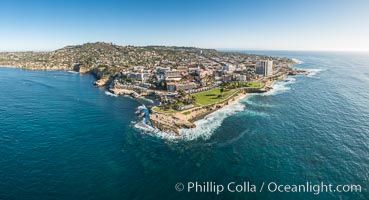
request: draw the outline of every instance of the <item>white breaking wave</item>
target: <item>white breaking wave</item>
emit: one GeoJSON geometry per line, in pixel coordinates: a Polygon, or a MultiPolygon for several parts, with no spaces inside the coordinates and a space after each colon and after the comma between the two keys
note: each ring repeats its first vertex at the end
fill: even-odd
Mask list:
{"type": "Polygon", "coordinates": [[[220,127],[224,119],[233,114],[244,110],[246,106],[242,104],[238,101],[224,107],[206,116],[206,117],[195,122],[196,128],[190,129],[181,129],[180,132],[180,136],[179,136],[172,132],[165,132],[158,129],[140,125],[140,123],[134,123],[134,127],[140,130],[144,133],[152,136],[157,137],[168,140],[173,142],[181,140],[187,141],[196,140],[194,139],[202,138],[206,140],[210,138],[214,131],[219,127],[220,127]]]}
{"type": "Polygon", "coordinates": [[[295,58],[292,58],[292,61],[296,62],[298,64],[302,64],[304,62],[295,58]]]}
{"type": "Polygon", "coordinates": [[[79,74],[79,72],[73,71],[66,71],[69,73],[75,74],[79,74]]]}
{"type": "Polygon", "coordinates": [[[204,118],[195,122],[196,128],[190,129],[181,129],[180,132],[182,136],[183,134],[183,139],[189,141],[194,140],[200,138],[202,138],[206,140],[210,138],[214,131],[219,127],[220,127],[224,119],[238,112],[245,110],[245,105],[242,104],[238,102],[235,102],[235,103],[224,107],[208,115],[204,118]]]}
{"type": "Polygon", "coordinates": [[[283,93],[291,89],[288,85],[293,84],[296,82],[296,79],[292,77],[288,77],[284,79],[276,82],[272,87],[272,89],[267,92],[263,93],[255,94],[252,95],[258,95],[265,96],[274,95],[278,94],[283,93]]]}
{"type": "Polygon", "coordinates": [[[319,73],[323,71],[325,71],[325,69],[304,69],[309,72],[310,72],[307,76],[309,77],[314,76],[319,73]]]}
{"type": "Polygon", "coordinates": [[[271,104],[267,104],[253,101],[251,98],[247,98],[246,102],[245,100],[244,102],[248,105],[256,107],[266,107],[271,108],[269,107],[273,107],[275,106],[271,104]]]}
{"type": "Polygon", "coordinates": [[[139,99],[150,103],[154,103],[154,101],[150,99],[142,97],[139,98],[139,99]]]}
{"type": "Polygon", "coordinates": [[[295,83],[296,81],[297,80],[293,77],[288,77],[282,80],[282,81],[290,83],[295,83]]]}
{"type": "Polygon", "coordinates": [[[274,95],[282,93],[291,89],[291,88],[286,85],[288,84],[280,83],[279,82],[273,85],[273,89],[269,90],[270,91],[263,93],[258,94],[262,96],[274,95]]]}
{"type": "MultiPolygon", "coordinates": [[[[243,99],[241,99],[232,104],[224,107],[206,116],[206,117],[195,122],[196,128],[190,129],[181,129],[180,132],[181,136],[180,137],[173,133],[169,133],[161,131],[155,128],[145,127],[135,124],[134,127],[141,130],[145,133],[152,136],[157,137],[171,141],[176,141],[180,140],[191,141],[200,138],[207,140],[211,137],[215,130],[221,126],[224,119],[239,112],[244,111],[246,106],[239,101],[243,99]]],[[[265,93],[249,94],[250,95],[273,95],[281,93],[287,91],[291,89],[288,85],[296,83],[296,79],[292,77],[288,77],[283,80],[278,81],[273,85],[273,89],[265,93]]],[[[249,114],[267,116],[265,113],[252,113],[251,110],[249,114]]]]}
{"type": "Polygon", "coordinates": [[[110,91],[105,91],[105,94],[109,96],[117,97],[119,95],[109,92],[110,91]]]}
{"type": "MultiPolygon", "coordinates": [[[[171,141],[176,141],[181,140],[190,141],[195,140],[201,138],[205,140],[210,139],[215,130],[221,126],[223,121],[228,117],[236,113],[244,111],[246,106],[239,102],[243,99],[237,101],[218,110],[195,122],[196,128],[190,129],[181,129],[180,132],[181,137],[177,136],[173,133],[169,133],[161,131],[155,128],[148,128],[135,124],[135,127],[141,130],[145,133],[149,135],[157,137],[171,141]]],[[[296,82],[296,79],[292,77],[288,77],[282,81],[278,81],[273,85],[273,89],[265,93],[253,94],[248,95],[274,95],[291,89],[287,86],[296,82]]],[[[260,115],[266,115],[261,113],[256,113],[260,115]]],[[[248,113],[251,114],[257,114],[255,113],[248,113]]],[[[244,98],[248,98],[247,96],[244,98]]]]}
{"type": "Polygon", "coordinates": [[[147,126],[142,126],[140,122],[136,123],[133,123],[135,128],[141,130],[142,132],[143,133],[154,137],[158,137],[162,139],[164,139],[175,142],[175,141],[180,139],[183,138],[178,136],[173,132],[166,132],[159,130],[159,129],[147,126]]]}

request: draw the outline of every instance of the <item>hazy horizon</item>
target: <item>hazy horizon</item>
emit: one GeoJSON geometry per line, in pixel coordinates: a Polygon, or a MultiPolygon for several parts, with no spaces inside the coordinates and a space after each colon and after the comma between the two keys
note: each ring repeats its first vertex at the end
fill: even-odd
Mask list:
{"type": "Polygon", "coordinates": [[[198,46],[194,46],[172,45],[167,45],[153,44],[143,45],[123,44],[119,44],[112,42],[101,41],[97,41],[91,42],[88,41],[83,43],[77,44],[69,44],[53,49],[32,49],[10,50],[1,50],[0,48],[0,52],[25,52],[29,51],[38,52],[48,52],[57,50],[63,48],[67,46],[74,46],[81,45],[89,43],[95,43],[99,42],[108,43],[112,43],[113,45],[124,46],[145,47],[155,46],[176,47],[190,47],[204,49],[214,49],[220,51],[284,51],[289,52],[287,51],[296,52],[348,52],[369,53],[369,50],[338,50],[322,49],[318,50],[304,49],[262,49],[240,48],[211,48],[198,46]]]}

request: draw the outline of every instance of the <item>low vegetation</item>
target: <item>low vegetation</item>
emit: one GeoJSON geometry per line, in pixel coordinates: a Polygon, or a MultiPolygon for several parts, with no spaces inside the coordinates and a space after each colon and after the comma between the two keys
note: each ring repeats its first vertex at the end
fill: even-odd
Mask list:
{"type": "Polygon", "coordinates": [[[229,90],[221,88],[216,88],[211,90],[195,94],[191,95],[195,97],[197,106],[198,105],[207,105],[219,102],[227,98],[235,92],[235,90],[229,90]]]}
{"type": "Polygon", "coordinates": [[[255,81],[253,82],[228,82],[224,87],[228,89],[232,89],[244,87],[255,88],[260,88],[262,87],[262,83],[259,81],[255,81]]]}

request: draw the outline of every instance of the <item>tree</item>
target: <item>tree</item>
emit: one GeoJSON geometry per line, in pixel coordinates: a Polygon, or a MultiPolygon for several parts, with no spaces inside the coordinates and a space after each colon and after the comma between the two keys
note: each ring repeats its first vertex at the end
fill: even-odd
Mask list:
{"type": "Polygon", "coordinates": [[[164,110],[169,110],[170,109],[170,105],[166,104],[164,104],[163,107],[164,110]]]}
{"type": "Polygon", "coordinates": [[[186,97],[187,93],[183,90],[179,90],[178,92],[182,97],[186,97]]]}
{"type": "Polygon", "coordinates": [[[191,97],[192,103],[195,103],[196,101],[196,96],[192,95],[191,97]]]}
{"type": "Polygon", "coordinates": [[[220,90],[221,95],[224,91],[224,87],[221,87],[220,90]]]}
{"type": "Polygon", "coordinates": [[[220,94],[216,97],[221,98],[223,95],[224,91],[224,87],[221,87],[220,90],[220,94]]]}

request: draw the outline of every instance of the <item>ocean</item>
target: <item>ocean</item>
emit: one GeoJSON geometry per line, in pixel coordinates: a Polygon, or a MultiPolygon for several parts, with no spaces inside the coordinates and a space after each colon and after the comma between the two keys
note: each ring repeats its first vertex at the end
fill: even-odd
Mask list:
{"type": "Polygon", "coordinates": [[[138,120],[134,113],[138,107],[147,101],[112,95],[92,85],[94,76],[58,71],[29,71],[20,69],[0,68],[0,200],[25,199],[29,200],[52,199],[226,199],[369,199],[369,53],[268,51],[257,51],[251,53],[288,57],[302,62],[294,67],[312,71],[309,76],[294,76],[278,82],[269,93],[249,95],[235,104],[226,107],[197,122],[197,129],[183,131],[185,137],[180,140],[168,138],[163,134],[154,134],[134,128],[138,120]],[[290,192],[267,191],[268,184],[288,185],[317,184],[323,183],[336,185],[361,185],[361,192],[290,192]],[[230,182],[241,184],[245,182],[256,185],[257,191],[230,192],[226,190],[218,194],[203,188],[187,190],[189,182],[203,184],[207,182],[227,187],[230,182]],[[264,190],[258,191],[265,182],[264,190]]]}

